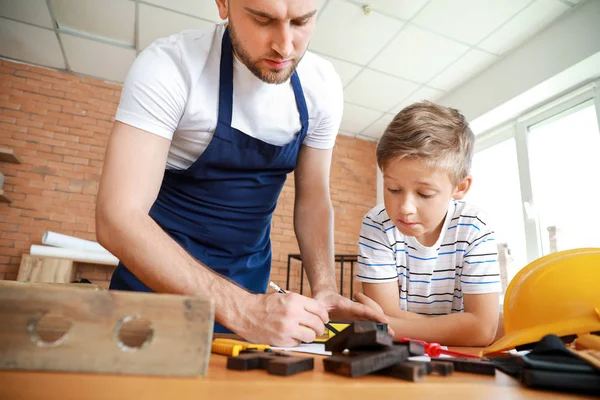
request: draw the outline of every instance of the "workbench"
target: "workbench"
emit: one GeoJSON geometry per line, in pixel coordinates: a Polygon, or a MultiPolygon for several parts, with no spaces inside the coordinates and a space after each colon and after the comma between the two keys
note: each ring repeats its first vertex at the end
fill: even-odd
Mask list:
{"type": "MultiPolygon", "coordinates": [[[[226,369],[226,356],[212,354],[207,377],[195,379],[136,376],[96,375],[91,374],[0,371],[0,399],[21,400],[41,399],[82,400],[109,399],[146,400],[163,399],[191,400],[206,399],[247,399],[251,400],[284,399],[288,400],[339,399],[349,400],[418,399],[483,399],[487,400],[530,399],[569,399],[586,397],[550,392],[529,390],[523,387],[514,379],[498,371],[495,377],[455,372],[452,376],[446,377],[428,375],[423,382],[415,383],[378,376],[368,376],[357,378],[349,378],[324,372],[321,356],[315,356],[315,370],[288,377],[272,376],[262,370],[236,371],[226,369]]],[[[475,354],[481,349],[471,348],[450,348],[475,354]]]]}

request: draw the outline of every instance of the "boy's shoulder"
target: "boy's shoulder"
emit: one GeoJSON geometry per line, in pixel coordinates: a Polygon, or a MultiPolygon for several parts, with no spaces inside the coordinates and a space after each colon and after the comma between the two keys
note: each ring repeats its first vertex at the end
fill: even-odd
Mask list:
{"type": "Polygon", "coordinates": [[[455,200],[454,203],[454,210],[451,225],[462,224],[465,226],[469,225],[479,229],[484,228],[489,229],[490,223],[491,223],[490,218],[484,210],[473,204],[468,202],[455,200]]]}
{"type": "Polygon", "coordinates": [[[381,224],[385,223],[390,222],[390,219],[385,208],[385,204],[379,204],[371,209],[364,217],[365,220],[369,220],[376,223],[381,224]]]}

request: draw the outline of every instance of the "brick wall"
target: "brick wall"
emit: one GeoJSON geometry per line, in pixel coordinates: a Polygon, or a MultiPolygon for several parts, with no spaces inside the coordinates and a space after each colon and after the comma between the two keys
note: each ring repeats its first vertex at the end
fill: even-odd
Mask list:
{"type": "MultiPolygon", "coordinates": [[[[31,244],[40,244],[43,233],[48,230],[95,241],[94,206],[105,148],[119,99],[121,86],[102,81],[29,65],[0,60],[0,147],[12,148],[22,159],[22,164],[0,163],[0,170],[5,176],[4,192],[13,203],[0,203],[0,279],[16,279],[21,254],[28,253],[31,244]]],[[[375,144],[339,135],[335,148],[331,176],[331,190],[335,213],[335,229],[336,253],[355,254],[357,239],[362,217],[376,201],[375,144]]],[[[288,253],[298,253],[292,222],[294,192],[291,174],[282,193],[273,221],[273,265],[272,280],[285,286],[288,253]]],[[[105,287],[110,276],[112,267],[84,264],[78,264],[77,278],[86,278],[105,287]]],[[[290,289],[298,290],[300,264],[296,261],[293,265],[290,289]]],[[[349,264],[345,270],[345,294],[349,292],[349,264]]]]}

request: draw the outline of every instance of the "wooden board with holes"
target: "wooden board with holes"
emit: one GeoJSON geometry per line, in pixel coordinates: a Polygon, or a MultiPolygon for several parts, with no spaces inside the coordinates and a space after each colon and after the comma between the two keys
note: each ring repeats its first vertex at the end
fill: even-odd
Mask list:
{"type": "Polygon", "coordinates": [[[26,282],[68,283],[72,282],[75,277],[75,271],[74,262],[71,260],[56,258],[33,256],[23,253],[18,274],[17,281],[26,282]]]}
{"type": "Polygon", "coordinates": [[[0,282],[0,369],[11,369],[122,374],[132,374],[197,377],[205,375],[210,355],[214,317],[214,301],[204,298],[162,294],[88,290],[74,287],[7,281],[0,282]]]}

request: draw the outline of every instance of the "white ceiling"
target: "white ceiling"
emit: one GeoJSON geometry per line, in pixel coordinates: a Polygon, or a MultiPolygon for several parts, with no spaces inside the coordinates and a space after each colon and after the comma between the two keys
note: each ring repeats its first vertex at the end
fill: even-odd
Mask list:
{"type": "MultiPolygon", "coordinates": [[[[378,138],[395,113],[412,102],[425,99],[434,101],[497,61],[503,54],[517,47],[583,0],[319,0],[318,24],[309,49],[333,62],[343,82],[345,95],[345,111],[340,131],[344,134],[371,140],[378,138]]],[[[65,70],[118,82],[122,82],[135,56],[155,39],[187,29],[201,28],[220,21],[214,0],[0,0],[0,56],[65,70]]]]}

